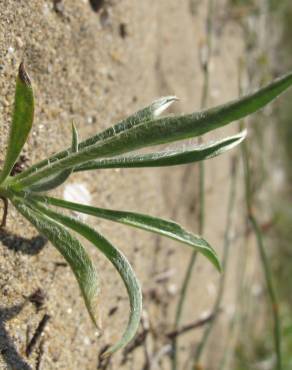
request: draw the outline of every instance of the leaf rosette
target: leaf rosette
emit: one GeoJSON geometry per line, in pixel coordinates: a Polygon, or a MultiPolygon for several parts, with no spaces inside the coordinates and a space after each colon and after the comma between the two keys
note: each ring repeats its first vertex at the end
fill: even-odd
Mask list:
{"type": "Polygon", "coordinates": [[[205,160],[222,154],[240,144],[246,137],[246,131],[214,142],[201,145],[181,145],[171,149],[154,150],[146,153],[138,152],[144,148],[178,141],[199,136],[247,116],[262,108],[291,86],[292,82],[292,72],[278,79],[255,92],[223,105],[196,113],[160,117],[161,113],[178,99],[173,96],[163,97],[106,130],[79,143],[76,127],[72,124],[72,142],[70,147],[35,164],[15,176],[10,175],[27,139],[32,126],[34,114],[34,98],[31,82],[22,62],[17,76],[14,106],[6,156],[0,176],[0,196],[6,203],[8,199],[26,219],[57,248],[70,266],[79,285],[86,307],[93,322],[98,328],[100,319],[99,308],[99,300],[100,286],[98,273],[81,242],[72,232],[85,238],[111,262],[120,275],[128,294],[130,303],[130,313],[127,328],[119,341],[111,346],[104,355],[108,355],[127,345],[135,336],[140,322],[142,307],[142,295],[139,283],[131,266],[124,254],[94,228],[58,211],[59,208],[76,211],[92,216],[109,220],[161,235],[186,245],[204,256],[220,271],[221,267],[216,252],[204,238],[188,231],[173,221],[134,212],[99,208],[67,201],[49,196],[45,193],[65,183],[74,172],[118,168],[157,167],[182,165],[205,160]]]}

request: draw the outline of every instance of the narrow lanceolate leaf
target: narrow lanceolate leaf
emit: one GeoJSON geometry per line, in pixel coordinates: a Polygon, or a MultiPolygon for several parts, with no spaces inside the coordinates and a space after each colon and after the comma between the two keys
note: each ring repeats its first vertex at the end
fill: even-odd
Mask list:
{"type": "MultiPolygon", "coordinates": [[[[136,112],[132,115],[128,117],[120,122],[96,135],[83,141],[79,145],[79,150],[83,149],[89,146],[114,136],[121,132],[126,131],[140,124],[145,121],[153,119],[157,117],[171,105],[174,101],[179,100],[174,96],[166,96],[168,97],[163,97],[156,100],[148,106],[136,112]]],[[[41,168],[56,161],[66,157],[69,155],[69,149],[58,153],[54,155],[47,159],[41,161],[32,166],[17,176],[19,179],[23,178],[41,168]]]]}
{"type": "Polygon", "coordinates": [[[175,222],[162,219],[143,214],[131,212],[111,210],[93,207],[45,196],[32,196],[31,199],[36,199],[45,203],[83,213],[97,217],[104,218],[112,221],[117,222],[148,231],[156,233],[183,243],[191,247],[202,254],[209,259],[210,262],[220,271],[221,267],[216,253],[212,247],[202,238],[187,231],[175,222]]]}
{"type": "Polygon", "coordinates": [[[21,63],[16,81],[16,85],[14,107],[9,139],[4,165],[0,177],[0,184],[4,181],[10,173],[26,141],[32,126],[34,113],[34,101],[33,92],[30,79],[24,67],[23,63],[21,63]]]}
{"type": "Polygon", "coordinates": [[[142,307],[142,295],[139,283],[129,263],[123,254],[100,234],[90,227],[73,218],[57,213],[46,207],[34,202],[34,204],[40,212],[45,214],[73,230],[81,235],[92,243],[109,259],[120,275],[124,283],[128,293],[130,304],[130,315],[128,325],[121,339],[104,353],[103,356],[109,355],[127,345],[132,340],[136,333],[140,322],[142,307]]]}
{"type": "Polygon", "coordinates": [[[98,275],[95,268],[80,242],[76,238],[71,235],[65,227],[55,220],[33,209],[20,198],[12,198],[12,202],[18,211],[35,226],[37,230],[49,240],[58,250],[69,264],[76,277],[77,280],[90,316],[95,325],[99,327],[100,318],[99,313],[99,292],[100,292],[98,275]]]}
{"type": "MultiPolygon", "coordinates": [[[[50,178],[39,182],[40,183],[33,184],[29,189],[30,191],[37,192],[43,192],[51,190],[59,186],[65,182],[70,176],[73,171],[73,168],[72,168],[62,171],[56,175],[54,175],[50,178]]],[[[71,152],[74,153],[78,152],[78,134],[75,126],[73,122],[72,124],[72,141],[71,152]]]]}
{"type": "Polygon", "coordinates": [[[231,102],[199,113],[161,118],[144,122],[105,140],[87,147],[75,154],[70,155],[36,172],[19,181],[19,185],[15,188],[20,189],[33,183],[45,177],[62,170],[84,164],[91,160],[104,157],[112,157],[123,153],[128,152],[144,147],[170,142],[200,135],[225,125],[233,121],[237,120],[257,111],[275,98],[292,84],[292,73],[275,80],[270,84],[254,93],[231,102]]]}
{"type": "Polygon", "coordinates": [[[129,156],[124,156],[113,158],[109,158],[91,161],[74,169],[74,172],[112,168],[125,168],[148,167],[156,167],[180,165],[205,160],[217,156],[229,150],[243,141],[246,136],[246,131],[241,132],[243,133],[206,145],[195,145],[179,148],[175,150],[168,150],[144,154],[140,154],[129,156]]]}
{"type": "Polygon", "coordinates": [[[130,129],[144,122],[152,120],[159,116],[165,110],[175,101],[179,99],[174,96],[166,96],[168,97],[163,97],[156,100],[148,106],[138,111],[132,115],[125,119],[119,123],[92,137],[80,143],[80,149],[87,147],[96,143],[114,136],[122,132],[128,131],[130,129]]]}

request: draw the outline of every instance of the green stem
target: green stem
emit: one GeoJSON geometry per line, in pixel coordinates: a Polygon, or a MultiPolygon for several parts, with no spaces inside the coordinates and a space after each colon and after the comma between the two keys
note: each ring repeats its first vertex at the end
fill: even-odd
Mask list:
{"type": "Polygon", "coordinates": [[[244,308],[247,304],[246,299],[247,289],[245,279],[248,264],[247,251],[245,247],[247,245],[248,233],[248,224],[246,221],[244,229],[244,237],[242,241],[242,245],[239,252],[240,252],[237,258],[238,259],[236,269],[237,273],[235,279],[237,283],[236,289],[235,308],[235,312],[233,317],[230,322],[229,327],[227,338],[218,370],[224,370],[229,362],[231,358],[234,354],[233,353],[234,350],[233,345],[237,334],[237,330],[243,320],[243,316],[244,308]]]}
{"type": "Polygon", "coordinates": [[[246,245],[247,237],[246,233],[245,236],[242,247],[240,250],[241,252],[238,257],[237,265],[236,270],[238,272],[235,281],[237,282],[236,291],[235,306],[234,315],[230,322],[229,327],[227,338],[218,370],[225,370],[226,366],[229,362],[234,350],[233,346],[236,336],[236,331],[239,326],[241,321],[243,321],[243,317],[244,305],[246,305],[246,298],[245,300],[246,292],[245,275],[248,261],[246,248],[243,247],[246,245]]]}
{"type": "MultiPolygon", "coordinates": [[[[182,314],[185,301],[190,280],[195,262],[196,262],[197,254],[196,252],[193,252],[190,258],[190,259],[185,275],[182,285],[182,286],[179,299],[176,310],[175,319],[175,329],[177,329],[181,321],[182,314]]],[[[172,342],[172,370],[176,370],[177,368],[177,341],[178,343],[177,337],[175,337],[172,342]]]]}
{"type": "MultiPolygon", "coordinates": [[[[277,370],[282,370],[281,341],[281,329],[279,313],[278,302],[274,286],[269,261],[265,249],[263,241],[263,235],[253,211],[253,198],[251,180],[251,174],[249,162],[248,142],[243,142],[241,146],[241,153],[244,171],[245,191],[245,196],[248,215],[248,218],[250,222],[254,233],[256,237],[257,245],[263,270],[268,293],[272,308],[273,322],[274,327],[273,332],[274,341],[276,356],[277,370]]],[[[242,120],[239,124],[239,129],[242,130],[244,126],[244,121],[242,120]]],[[[242,94],[241,84],[239,79],[239,93],[242,94]]]]}
{"type": "Polygon", "coordinates": [[[263,242],[263,238],[261,229],[255,217],[250,213],[249,219],[253,228],[257,240],[257,244],[264,272],[269,298],[271,303],[274,325],[273,331],[274,333],[274,342],[276,354],[277,367],[275,368],[278,370],[282,370],[281,341],[281,327],[280,322],[278,301],[276,295],[275,289],[273,284],[272,275],[269,262],[263,242]]]}
{"type": "Polygon", "coordinates": [[[229,196],[227,212],[227,220],[224,238],[223,254],[222,265],[223,272],[220,277],[219,286],[215,302],[212,311],[211,317],[212,315],[213,319],[207,325],[205,329],[201,340],[196,350],[194,358],[194,369],[199,369],[199,362],[206,345],[211,332],[214,327],[220,307],[222,300],[225,286],[227,265],[229,254],[230,241],[230,237],[232,222],[234,207],[235,203],[236,185],[236,177],[237,173],[236,168],[237,168],[235,158],[232,163],[231,176],[231,180],[229,196]]]}
{"type": "MultiPolygon", "coordinates": [[[[209,66],[212,47],[212,20],[213,16],[214,0],[209,0],[208,3],[207,32],[207,55],[206,60],[201,60],[201,66],[203,73],[204,80],[201,99],[201,108],[204,109],[207,105],[209,89],[209,66]]],[[[175,329],[177,329],[181,321],[181,319],[189,285],[197,257],[197,253],[193,252],[190,258],[183,281],[180,295],[176,310],[175,319],[175,329]]],[[[199,164],[199,204],[198,227],[199,234],[202,235],[204,231],[205,215],[205,178],[204,163],[202,160],[199,164]]],[[[172,370],[177,370],[177,338],[174,338],[172,345],[172,370]]]]}

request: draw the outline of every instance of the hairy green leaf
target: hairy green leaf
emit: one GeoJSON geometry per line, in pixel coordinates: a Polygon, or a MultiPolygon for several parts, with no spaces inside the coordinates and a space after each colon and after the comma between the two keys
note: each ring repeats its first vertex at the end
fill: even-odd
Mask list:
{"type": "Polygon", "coordinates": [[[97,217],[104,218],[112,221],[121,223],[151,232],[156,233],[183,243],[190,246],[208,258],[211,263],[220,271],[221,269],[217,255],[213,248],[202,238],[187,231],[175,222],[162,219],[143,214],[131,212],[111,210],[88,206],[51,197],[43,196],[31,196],[32,199],[36,199],[47,204],[69,209],[97,217]]]}
{"type": "MultiPolygon", "coordinates": [[[[37,192],[43,192],[51,190],[59,186],[65,182],[70,176],[73,171],[73,167],[60,172],[53,176],[38,183],[32,185],[29,189],[30,191],[37,192]]],[[[78,134],[75,126],[73,122],[72,124],[72,141],[71,152],[74,153],[78,152],[78,134]]]]}
{"type": "Polygon", "coordinates": [[[119,123],[92,137],[80,143],[80,149],[82,149],[114,136],[118,135],[119,133],[127,131],[132,128],[139,125],[144,122],[152,120],[159,116],[162,112],[168,108],[174,101],[179,100],[174,96],[168,96],[157,99],[148,106],[142,109],[125,119],[119,123]]]}
{"type": "Polygon", "coordinates": [[[292,83],[292,73],[289,74],[276,80],[254,93],[220,106],[197,113],[178,116],[173,116],[147,121],[107,139],[85,148],[77,153],[62,159],[20,180],[16,188],[19,189],[32,184],[47,176],[65,169],[81,165],[91,160],[104,157],[110,157],[144,147],[170,142],[200,135],[225,125],[233,121],[244,117],[256,111],[264,106],[289,87],[292,83]]]}
{"type": "MultiPolygon", "coordinates": [[[[149,120],[154,119],[158,116],[171,105],[174,101],[179,100],[174,96],[168,96],[157,99],[148,106],[136,112],[130,116],[120,122],[98,134],[83,141],[79,145],[78,149],[80,150],[104,140],[114,136],[121,132],[126,131],[143,122],[149,120]]],[[[70,152],[69,149],[60,152],[54,155],[47,159],[41,161],[35,164],[17,176],[18,179],[21,179],[45,166],[68,156],[70,152]]]]}
{"type": "Polygon", "coordinates": [[[0,184],[7,178],[14,166],[26,141],[32,126],[34,114],[34,101],[33,92],[30,79],[24,67],[23,63],[21,63],[16,81],[16,85],[14,107],[11,127],[10,130],[9,140],[3,169],[0,175],[0,184]]]}
{"type": "Polygon", "coordinates": [[[76,238],[72,236],[64,226],[57,222],[57,218],[54,219],[46,215],[31,208],[24,199],[18,198],[12,198],[11,200],[18,211],[35,226],[37,230],[49,240],[58,250],[69,264],[76,277],[77,280],[90,316],[95,325],[99,328],[99,323],[100,319],[99,312],[99,294],[100,290],[99,285],[99,280],[97,272],[95,268],[80,242],[76,238]]]}
{"type": "Polygon", "coordinates": [[[216,142],[205,145],[193,145],[185,147],[181,147],[175,150],[167,150],[144,154],[139,154],[130,156],[126,156],[102,159],[88,162],[74,169],[74,172],[112,168],[125,168],[148,167],[156,167],[180,165],[205,160],[217,156],[232,148],[242,142],[246,136],[246,131],[243,131],[242,133],[216,142]]]}
{"type": "Polygon", "coordinates": [[[120,340],[106,351],[102,356],[110,355],[126,345],[132,340],[136,333],[140,322],[142,307],[142,295],[139,283],[130,265],[125,256],[99,233],[85,224],[75,219],[56,212],[39,204],[34,202],[35,207],[41,212],[61,223],[65,226],[70,228],[81,235],[92,243],[109,259],[120,275],[126,287],[128,293],[130,304],[130,315],[127,328],[120,340]]]}

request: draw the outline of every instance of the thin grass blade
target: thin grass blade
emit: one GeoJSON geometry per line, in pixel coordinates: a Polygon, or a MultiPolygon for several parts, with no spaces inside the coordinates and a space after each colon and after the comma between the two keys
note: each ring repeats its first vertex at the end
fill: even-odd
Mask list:
{"type": "Polygon", "coordinates": [[[18,75],[16,79],[16,86],[13,115],[7,150],[3,169],[0,175],[0,184],[8,177],[15,164],[26,141],[32,126],[34,114],[34,101],[33,92],[30,79],[22,62],[19,67],[18,75]]]}
{"type": "Polygon", "coordinates": [[[254,93],[241,98],[230,103],[197,113],[186,115],[168,117],[147,121],[96,144],[87,147],[75,154],[72,154],[36,172],[19,181],[15,188],[19,190],[36,182],[45,177],[62,170],[84,164],[91,160],[104,157],[112,157],[123,153],[128,152],[144,147],[171,142],[197,136],[225,125],[255,112],[266,105],[289,87],[292,85],[292,73],[275,80],[270,84],[254,93]]]}
{"type": "Polygon", "coordinates": [[[23,199],[17,198],[12,198],[12,202],[18,211],[35,226],[37,230],[49,240],[58,250],[69,264],[76,278],[83,296],[87,309],[92,320],[96,327],[100,328],[99,299],[99,295],[100,291],[98,274],[95,268],[80,242],[68,232],[68,230],[56,220],[31,208],[23,199]]]}
{"type": "MultiPolygon", "coordinates": [[[[56,175],[53,176],[47,180],[42,181],[39,183],[33,184],[29,189],[30,191],[37,192],[43,192],[51,190],[61,185],[69,178],[73,171],[73,168],[71,168],[66,170],[62,171],[56,175]]],[[[72,139],[71,152],[73,153],[77,153],[78,151],[78,135],[77,130],[73,122],[72,124],[72,139]]]]}
{"type": "Polygon", "coordinates": [[[113,168],[126,168],[149,167],[156,167],[180,165],[191,163],[208,159],[219,155],[231,149],[242,142],[246,138],[247,131],[243,131],[242,133],[207,145],[193,145],[186,148],[182,147],[176,150],[172,150],[162,151],[145,154],[141,154],[129,156],[125,156],[114,158],[107,158],[89,162],[74,169],[74,172],[113,168]]]}
{"type": "Polygon", "coordinates": [[[220,272],[221,269],[220,262],[214,249],[209,244],[209,243],[202,238],[185,230],[178,224],[174,222],[138,213],[123,211],[110,210],[89,206],[45,196],[32,196],[29,198],[44,202],[46,204],[68,209],[105,219],[124,224],[151,232],[156,233],[185,244],[204,255],[220,272]]]}
{"type": "Polygon", "coordinates": [[[126,346],[133,338],[138,330],[142,309],[142,295],[140,286],[131,266],[123,254],[99,233],[90,227],[75,219],[56,212],[35,202],[34,201],[34,206],[41,212],[61,223],[65,226],[70,228],[81,235],[92,243],[109,259],[120,275],[126,287],[128,293],[130,304],[130,315],[128,325],[121,339],[104,353],[103,356],[109,355],[126,346]]]}

